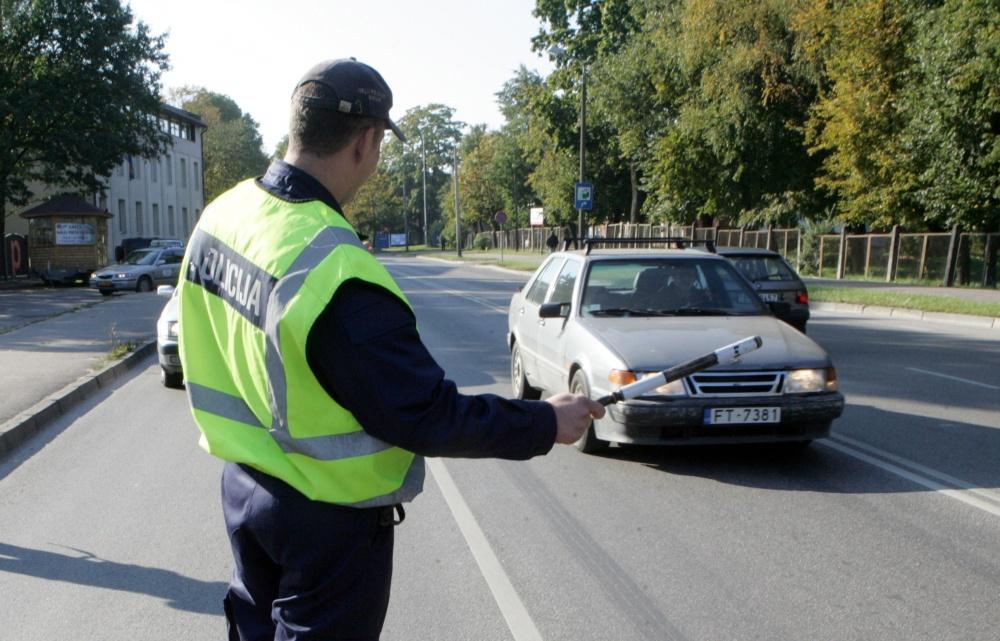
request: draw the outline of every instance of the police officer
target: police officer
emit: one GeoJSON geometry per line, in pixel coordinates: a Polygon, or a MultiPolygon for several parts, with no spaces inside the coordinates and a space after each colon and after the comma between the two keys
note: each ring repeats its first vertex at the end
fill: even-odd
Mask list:
{"type": "Polygon", "coordinates": [[[580,395],[560,394],[543,401],[513,401],[490,395],[462,396],[423,346],[409,301],[379,261],[367,252],[341,210],[376,169],[385,128],[404,138],[388,114],[393,100],[388,86],[376,70],[351,58],[316,64],[297,84],[292,99],[288,150],[283,161],[274,161],[262,178],[242,182],[207,206],[190,240],[179,287],[181,356],[192,412],[202,435],[201,446],[225,461],[222,482],[223,513],[236,566],[224,602],[230,640],[378,639],[387,608],[392,564],[393,526],[404,518],[403,505],[422,491],[424,456],[495,457],[520,460],[547,453],[555,443],[574,443],[604,408],[580,395]]]}

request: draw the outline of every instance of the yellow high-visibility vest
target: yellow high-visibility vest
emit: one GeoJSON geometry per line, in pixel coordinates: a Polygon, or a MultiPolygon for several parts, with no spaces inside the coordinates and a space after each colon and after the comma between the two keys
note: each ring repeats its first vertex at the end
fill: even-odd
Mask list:
{"type": "Polygon", "coordinates": [[[360,507],[394,504],[412,499],[423,488],[423,458],[370,436],[349,411],[332,399],[313,374],[305,356],[309,331],[338,288],[348,279],[361,279],[393,293],[410,308],[409,302],[382,264],[366,251],[348,221],[322,201],[289,202],[270,194],[249,179],[219,197],[205,210],[188,244],[179,284],[179,351],[193,414],[202,435],[201,446],[216,457],[249,465],[286,482],[311,499],[360,507]]]}

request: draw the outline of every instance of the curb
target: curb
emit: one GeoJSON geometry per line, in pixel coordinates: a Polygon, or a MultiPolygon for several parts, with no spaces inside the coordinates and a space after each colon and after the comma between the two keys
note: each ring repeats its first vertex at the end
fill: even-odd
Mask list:
{"type": "Polygon", "coordinates": [[[809,301],[810,309],[825,311],[853,313],[863,315],[922,321],[1000,330],[1000,318],[940,312],[934,312],[905,308],[894,308],[856,304],[809,301]]]}
{"type": "Polygon", "coordinates": [[[146,342],[124,357],[95,373],[85,375],[0,425],[0,460],[12,453],[29,438],[43,429],[53,421],[67,413],[75,406],[109,385],[151,354],[156,352],[156,339],[146,342]]]}

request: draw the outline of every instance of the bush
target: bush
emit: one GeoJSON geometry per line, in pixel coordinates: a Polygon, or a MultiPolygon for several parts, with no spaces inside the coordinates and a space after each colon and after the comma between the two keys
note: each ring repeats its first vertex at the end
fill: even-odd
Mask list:
{"type": "Polygon", "coordinates": [[[488,232],[479,232],[474,239],[474,246],[481,251],[489,250],[493,245],[492,234],[488,232]]]}

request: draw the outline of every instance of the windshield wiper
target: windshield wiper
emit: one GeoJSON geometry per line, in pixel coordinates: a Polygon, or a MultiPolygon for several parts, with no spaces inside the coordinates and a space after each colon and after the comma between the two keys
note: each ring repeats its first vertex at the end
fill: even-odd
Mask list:
{"type": "Polygon", "coordinates": [[[729,310],[718,308],[686,307],[669,310],[660,310],[663,314],[683,316],[724,316],[737,315],[737,313],[729,310]]]}
{"type": "Polygon", "coordinates": [[[628,314],[634,312],[635,310],[624,308],[608,308],[604,309],[599,309],[593,310],[589,313],[594,316],[618,316],[628,314]]]}

